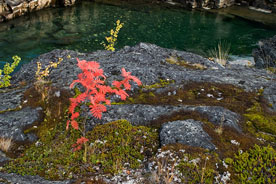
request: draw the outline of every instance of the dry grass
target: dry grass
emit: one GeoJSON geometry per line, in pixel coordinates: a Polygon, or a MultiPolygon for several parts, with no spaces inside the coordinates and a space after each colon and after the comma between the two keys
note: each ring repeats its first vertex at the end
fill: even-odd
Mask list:
{"type": "Polygon", "coordinates": [[[217,47],[209,51],[209,54],[214,61],[223,66],[225,66],[227,62],[228,56],[229,58],[230,44],[225,43],[220,41],[221,42],[219,42],[217,47]]]}
{"type": "Polygon", "coordinates": [[[12,140],[11,138],[0,138],[0,150],[5,151],[3,152],[8,152],[12,146],[13,145],[12,140]]]}
{"type": "Polygon", "coordinates": [[[171,166],[168,162],[168,158],[167,157],[165,158],[160,159],[162,160],[158,160],[157,164],[158,166],[157,171],[153,171],[152,174],[152,178],[154,183],[160,183],[171,184],[175,175],[174,172],[175,164],[174,162],[171,166]]]}

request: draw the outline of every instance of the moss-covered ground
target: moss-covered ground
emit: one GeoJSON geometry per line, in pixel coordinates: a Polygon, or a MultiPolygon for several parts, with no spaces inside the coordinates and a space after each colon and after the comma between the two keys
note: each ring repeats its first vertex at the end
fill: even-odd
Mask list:
{"type": "MultiPolygon", "coordinates": [[[[83,149],[73,152],[72,146],[81,135],[78,131],[72,129],[67,131],[65,129],[67,117],[67,109],[69,105],[69,97],[74,96],[67,91],[54,88],[46,84],[47,92],[46,98],[41,99],[43,94],[33,88],[27,90],[24,97],[27,102],[24,106],[43,107],[42,121],[32,126],[26,128],[25,133],[33,132],[37,134],[39,139],[36,143],[32,144],[23,152],[19,154],[4,167],[4,171],[13,172],[25,175],[39,175],[48,179],[59,180],[77,178],[81,181],[87,181],[79,178],[91,177],[100,174],[116,174],[126,169],[135,169],[143,167],[143,160],[153,160],[159,145],[158,130],[162,124],[170,121],[190,119],[198,120],[204,123],[204,130],[212,137],[212,141],[218,149],[212,152],[202,149],[178,144],[163,146],[161,151],[172,150],[179,157],[180,161],[174,169],[181,173],[181,183],[213,183],[216,179],[221,178],[223,173],[231,172],[231,183],[252,183],[253,166],[265,175],[257,175],[256,181],[264,181],[272,184],[275,180],[275,158],[276,115],[267,111],[268,106],[262,99],[262,91],[256,92],[248,92],[231,85],[208,83],[189,83],[175,89],[172,81],[161,80],[160,82],[149,86],[144,86],[139,93],[132,96],[125,102],[114,103],[113,105],[120,104],[180,105],[192,105],[221,106],[241,115],[240,126],[244,129],[241,133],[227,127],[213,124],[209,122],[207,117],[195,111],[179,111],[169,115],[165,114],[152,122],[148,122],[149,127],[139,126],[133,126],[127,120],[120,120],[97,126],[85,135],[89,139],[88,146],[87,164],[82,162],[83,149]],[[167,87],[162,93],[156,93],[154,89],[167,87]],[[240,169],[248,170],[247,174],[241,174],[240,169]],[[242,161],[250,163],[246,166],[242,165],[242,161]],[[269,143],[273,147],[266,147],[269,143]],[[264,164],[270,161],[270,165],[264,164]],[[261,146],[253,146],[256,144],[261,146]]],[[[88,181],[92,183],[106,183],[102,180],[88,181]]],[[[173,163],[173,159],[167,161],[173,163]]]]}

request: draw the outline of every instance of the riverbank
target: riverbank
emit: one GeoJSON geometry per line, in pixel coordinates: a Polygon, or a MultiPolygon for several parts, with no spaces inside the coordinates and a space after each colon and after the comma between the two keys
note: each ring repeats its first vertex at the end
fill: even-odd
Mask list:
{"type": "MultiPolygon", "coordinates": [[[[257,22],[268,23],[275,25],[275,21],[270,21],[271,17],[275,16],[276,8],[275,3],[265,3],[261,1],[257,0],[251,1],[253,2],[241,1],[243,2],[230,0],[224,0],[214,1],[216,0],[202,1],[199,3],[194,0],[190,1],[182,0],[170,0],[166,1],[160,0],[137,0],[133,1],[115,0],[94,0],[91,2],[96,2],[118,6],[132,4],[130,5],[142,6],[152,4],[158,4],[163,6],[172,7],[178,7],[188,9],[193,9],[210,10],[210,9],[221,12],[225,12],[246,18],[250,17],[250,20],[254,21],[251,15],[258,18],[257,14],[261,15],[261,21],[257,19],[257,22]],[[272,12],[273,16],[267,16],[267,14],[271,14],[272,12]],[[238,9],[242,9],[245,13],[244,13],[238,9]],[[255,9],[259,12],[254,12],[255,9]]],[[[25,15],[45,8],[64,7],[72,6],[79,2],[75,0],[67,0],[63,1],[55,0],[36,0],[32,1],[18,0],[0,0],[0,22],[8,21],[17,17],[25,15]]]]}

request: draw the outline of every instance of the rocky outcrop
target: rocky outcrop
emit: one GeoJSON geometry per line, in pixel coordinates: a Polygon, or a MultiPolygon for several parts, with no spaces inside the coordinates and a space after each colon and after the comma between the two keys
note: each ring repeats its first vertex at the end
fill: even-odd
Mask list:
{"type": "Polygon", "coordinates": [[[15,18],[26,14],[31,12],[43,9],[50,7],[54,7],[58,5],[69,6],[75,4],[75,1],[77,0],[60,0],[62,1],[56,0],[9,0],[0,0],[0,22],[1,22],[15,18]]]}
{"type": "Polygon", "coordinates": [[[0,114],[0,122],[1,128],[0,133],[1,137],[7,138],[11,138],[15,141],[22,141],[20,142],[27,141],[33,142],[38,138],[33,134],[24,134],[24,128],[33,124],[39,120],[39,113],[42,109],[41,108],[33,109],[32,109],[28,107],[17,111],[12,111],[0,114]]]}
{"type": "Polygon", "coordinates": [[[235,4],[235,0],[175,0],[173,1],[181,4],[186,7],[193,8],[203,8],[212,9],[223,8],[234,5],[235,4]]]}
{"type": "Polygon", "coordinates": [[[276,35],[270,39],[259,41],[257,49],[254,49],[252,55],[254,56],[255,64],[256,67],[261,68],[276,67],[276,35]]]}
{"type": "MultiPolygon", "coordinates": [[[[140,5],[156,3],[158,4],[188,8],[196,8],[213,9],[217,9],[229,7],[235,5],[239,5],[248,7],[255,10],[267,13],[276,12],[276,3],[271,0],[247,0],[243,1],[239,0],[136,0],[132,1],[122,0],[94,0],[92,1],[103,3],[115,5],[123,5],[125,4],[140,5]]],[[[70,6],[75,4],[77,0],[0,0],[0,22],[12,19],[16,17],[24,15],[31,12],[50,7],[63,6],[70,6]]]]}
{"type": "MultiPolygon", "coordinates": [[[[159,134],[161,145],[180,143],[187,146],[198,147],[217,151],[221,153],[228,150],[221,144],[221,140],[229,141],[225,144],[231,147],[231,142],[239,141],[247,146],[244,141],[248,140],[249,135],[243,118],[250,116],[250,110],[255,109],[254,103],[260,103],[272,112],[276,113],[276,91],[275,74],[269,73],[265,70],[245,66],[229,65],[224,67],[198,55],[186,52],[163,48],[147,43],[141,43],[132,47],[127,46],[117,52],[99,51],[91,53],[83,53],[67,50],[54,50],[41,56],[22,66],[12,79],[13,88],[0,89],[0,137],[12,138],[19,141],[35,141],[36,137],[32,134],[25,134],[23,130],[39,120],[40,114],[47,113],[39,103],[34,107],[28,106],[28,100],[35,100],[31,94],[26,97],[26,92],[29,92],[35,81],[36,63],[40,61],[44,69],[51,61],[55,62],[62,58],[63,60],[59,66],[51,70],[49,78],[52,87],[61,91],[70,91],[69,86],[81,71],[76,66],[77,62],[76,58],[99,62],[106,75],[108,85],[114,80],[120,78],[120,71],[123,67],[141,80],[144,86],[142,89],[135,85],[130,92],[131,100],[121,103],[116,96],[111,98],[113,105],[108,106],[101,120],[96,120],[89,114],[87,122],[89,131],[96,125],[120,119],[126,119],[134,125],[142,125],[159,128],[159,134]],[[267,102],[262,103],[260,99],[267,102]]],[[[12,174],[0,173],[0,178],[7,178],[10,182],[12,174]]],[[[54,101],[52,106],[57,106],[58,102],[54,101]]],[[[65,97],[68,98],[74,95],[73,93],[65,97]]],[[[59,97],[66,93],[59,93],[59,97]]],[[[28,180],[28,176],[21,179],[28,180]]]]}
{"type": "Polygon", "coordinates": [[[275,14],[276,10],[276,2],[272,0],[242,0],[244,1],[240,0],[236,0],[237,4],[239,4],[247,6],[253,7],[257,10],[262,11],[262,10],[268,12],[266,13],[270,12],[274,12],[275,14]]]}

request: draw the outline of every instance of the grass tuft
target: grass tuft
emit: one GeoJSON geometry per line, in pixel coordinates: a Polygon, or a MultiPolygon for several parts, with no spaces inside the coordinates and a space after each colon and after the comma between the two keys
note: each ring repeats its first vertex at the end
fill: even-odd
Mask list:
{"type": "Polygon", "coordinates": [[[12,146],[13,144],[12,139],[10,138],[0,138],[0,150],[5,151],[3,152],[8,152],[12,146]]]}

